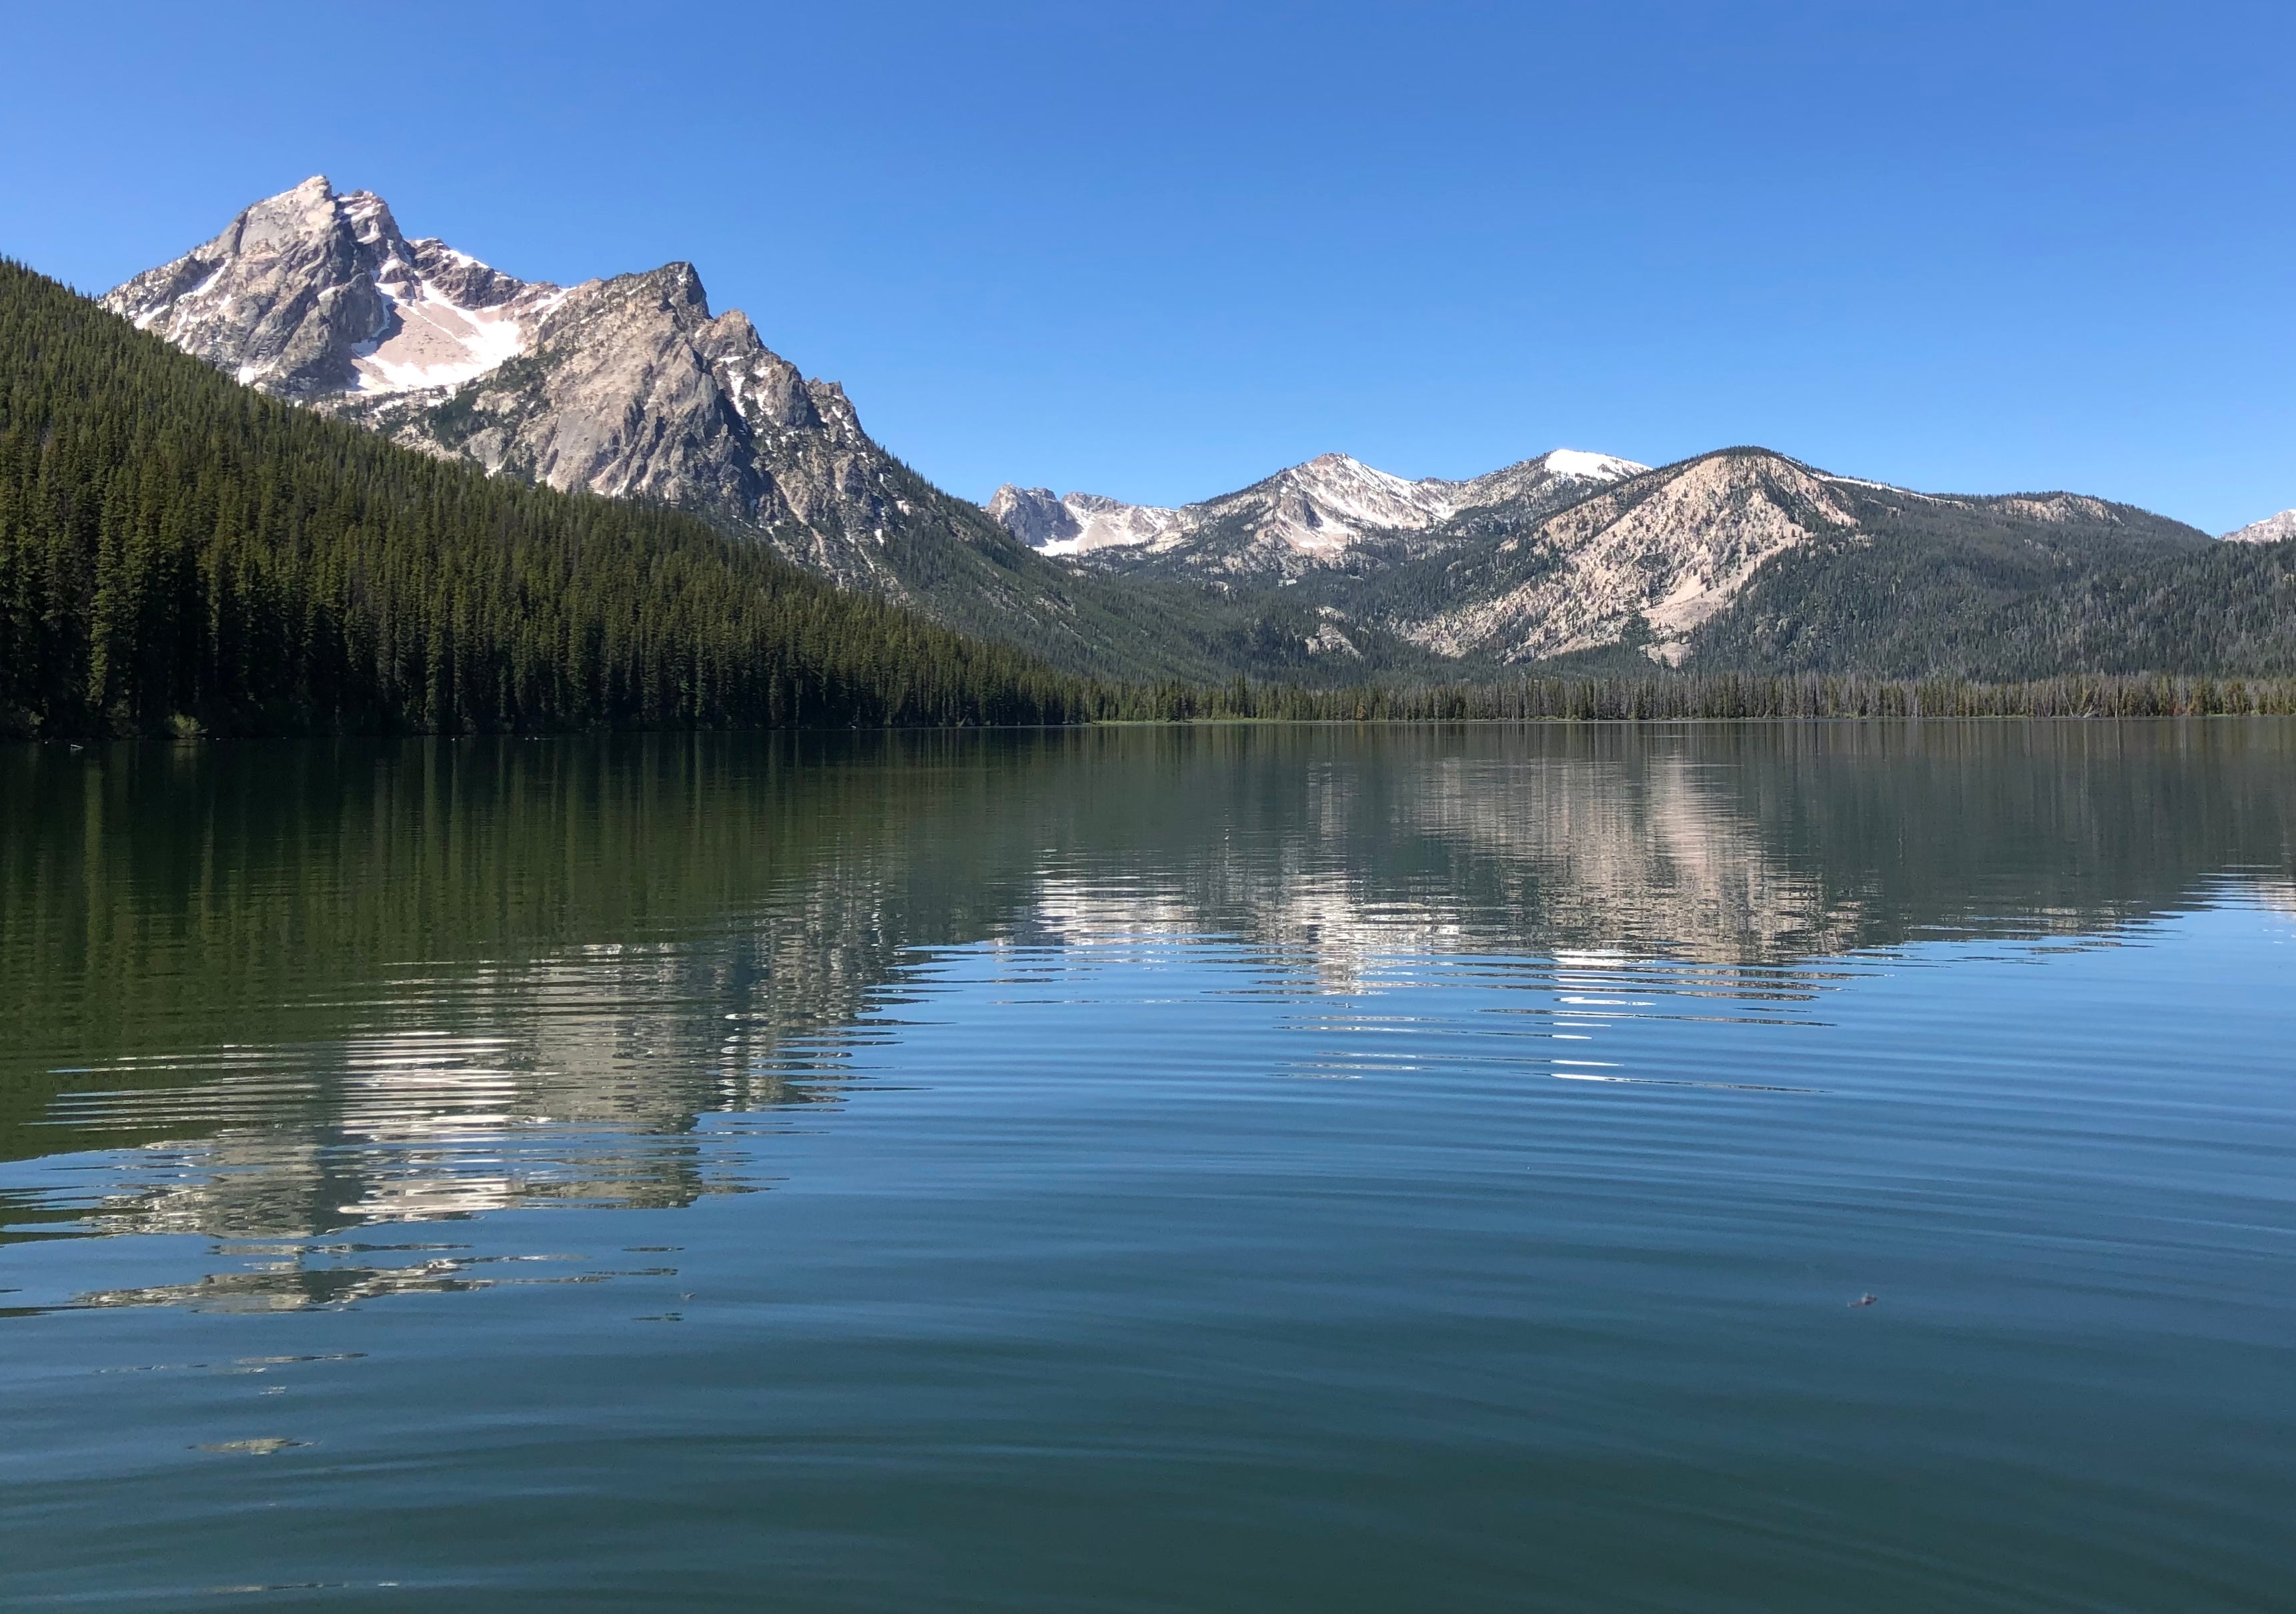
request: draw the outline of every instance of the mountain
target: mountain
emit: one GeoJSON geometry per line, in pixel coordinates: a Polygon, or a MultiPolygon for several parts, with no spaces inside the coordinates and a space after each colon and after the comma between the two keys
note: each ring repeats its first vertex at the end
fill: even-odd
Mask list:
{"type": "Polygon", "coordinates": [[[1937,496],[1829,473],[1767,449],[1722,450],[1629,477],[1554,515],[1504,503],[1466,513],[1429,537],[1431,558],[1375,580],[1349,607],[1431,651],[1518,663],[1623,646],[1665,664],[1921,673],[1940,669],[1931,652],[1961,624],[2016,596],[2109,567],[2207,543],[2204,534],[2143,511],[2078,495],[1937,496]]]}
{"type": "Polygon", "coordinates": [[[1716,455],[1625,478],[1555,510],[1540,487],[1467,510],[1427,536],[1428,559],[1374,581],[1357,609],[1432,652],[1515,664],[1640,638],[1652,657],[1679,664],[1689,633],[1732,600],[1771,557],[1820,535],[1856,525],[1826,479],[1782,457],[1758,452],[1716,455]]]}
{"type": "Polygon", "coordinates": [[[988,515],[1039,555],[1070,556],[1107,548],[1146,546],[1179,533],[1183,513],[1176,509],[1125,504],[1107,497],[1078,492],[1059,497],[1044,488],[1021,489],[1008,483],[1000,487],[985,507],[988,515]]]}
{"type": "Polygon", "coordinates": [[[2296,538],[2296,509],[2289,509],[2223,535],[2224,541],[2251,543],[2273,543],[2296,538]]]}
{"type": "Polygon", "coordinates": [[[1336,452],[1323,455],[1230,494],[1177,509],[1128,505],[1102,496],[1004,486],[991,498],[988,512],[1040,554],[1086,558],[1098,571],[1147,573],[1220,581],[1289,581],[1319,567],[1365,564],[1368,547],[1384,561],[1400,557],[1398,540],[1408,550],[1408,535],[1430,531],[1470,508],[1506,501],[1539,501],[1559,507],[1611,481],[1647,468],[1613,457],[1560,449],[1469,481],[1405,480],[1336,452]]]}
{"type": "Polygon", "coordinates": [[[105,296],[103,305],[192,354],[273,395],[300,400],[348,393],[364,399],[452,389],[529,348],[536,327],[568,294],[559,287],[519,282],[432,239],[406,240],[381,199],[364,192],[337,196],[322,177],[245,209],[219,235],[168,264],[138,276],[105,296]]]}
{"type": "Polygon", "coordinates": [[[563,287],[514,278],[436,239],[406,237],[383,199],[314,178],[245,210],[212,240],[107,293],[103,307],[258,390],[379,432],[403,446],[556,489],[669,505],[698,514],[821,576],[916,608],[948,626],[1013,643],[1074,671],[1219,677],[1230,662],[1212,643],[1242,630],[1238,622],[1149,590],[1114,594],[1037,556],[977,507],[937,490],[870,439],[838,384],[808,378],[766,346],[741,311],[712,315],[699,275],[684,262],[563,287]]]}
{"type": "MultiPolygon", "coordinates": [[[[1175,508],[1007,485],[983,509],[936,490],[867,436],[841,387],[801,375],[736,310],[713,314],[697,273],[684,262],[565,287],[515,278],[433,238],[406,236],[382,199],[314,179],[247,209],[213,240],[110,292],[106,307],[255,390],[497,478],[683,509],[840,586],[913,607],[946,627],[1029,651],[1067,671],[1170,681],[1257,678],[1313,685],[1481,675],[1529,664],[2030,676],[2161,654],[2160,671],[2184,671],[2202,640],[2152,631],[2153,622],[2210,622],[2210,601],[2159,592],[2207,588],[2217,571],[2156,569],[2212,541],[2204,533],[2136,508],[2074,493],[1938,496],[1833,473],[1762,449],[1729,449],[1659,467],[1562,449],[1467,480],[1407,479],[1329,453],[1232,493],[1175,508]]],[[[2292,513],[2232,536],[2258,540],[2296,529],[2292,513]]],[[[2265,627],[2221,646],[2277,643],[2265,627]]]]}
{"type": "Polygon", "coordinates": [[[565,287],[521,281],[431,238],[406,238],[385,202],[368,192],[335,193],[323,176],[248,208],[212,241],[111,291],[103,305],[255,388],[376,430],[406,445],[550,486],[693,507],[766,537],[791,558],[848,584],[892,583],[882,541],[886,525],[911,515],[892,459],[868,439],[836,383],[810,380],[764,346],[744,314],[711,315],[699,276],[687,263],[565,287]]]}
{"type": "Polygon", "coordinates": [[[1436,666],[1490,668],[1625,655],[1632,663],[1795,670],[1987,672],[2004,644],[1989,618],[2016,600],[2208,544],[2205,534],[2136,508],[2069,493],[1991,496],[1931,495],[1825,472],[1764,449],[1722,450],[1659,468],[1562,449],[1467,481],[1407,481],[1329,454],[1235,493],[1176,509],[1125,506],[1095,496],[1003,488],[989,507],[1019,538],[1081,570],[1129,578],[1190,577],[1246,604],[1276,598],[1313,610],[1310,651],[1400,666],[1414,649],[1436,666]]]}
{"type": "Polygon", "coordinates": [[[2202,671],[2198,650],[2140,668],[2122,664],[2095,640],[2077,655],[2068,640],[2045,650],[2030,625],[2095,587],[2137,577],[2216,547],[2207,533],[2138,507],[2064,491],[1988,496],[1928,494],[1820,473],[1756,449],[1712,457],[1798,471],[1827,490],[1831,511],[1808,511],[1798,524],[1803,528],[1683,638],[1667,657],[1704,668],[2014,679],[2080,671],[2202,671]]]}

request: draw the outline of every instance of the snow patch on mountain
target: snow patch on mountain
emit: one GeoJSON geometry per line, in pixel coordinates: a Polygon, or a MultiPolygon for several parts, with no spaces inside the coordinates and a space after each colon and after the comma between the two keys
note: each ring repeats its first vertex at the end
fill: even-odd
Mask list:
{"type": "Polygon", "coordinates": [[[1559,448],[1543,457],[1545,468],[1554,475],[1589,480],[1610,481],[1641,473],[1649,467],[1617,457],[1559,448]]]}
{"type": "Polygon", "coordinates": [[[382,198],[364,191],[337,194],[323,175],[245,209],[219,235],[168,264],[128,281],[102,300],[113,311],[263,390],[298,399],[339,396],[381,397],[461,386],[531,349],[536,325],[568,295],[555,285],[521,282],[435,240],[405,238],[382,198]]]}
{"type": "Polygon", "coordinates": [[[359,377],[351,391],[370,395],[461,386],[529,350],[532,326],[563,298],[563,293],[539,301],[533,318],[522,319],[500,309],[464,309],[430,281],[417,278],[409,283],[379,284],[392,309],[392,327],[387,336],[356,345],[354,365],[359,377]]]}

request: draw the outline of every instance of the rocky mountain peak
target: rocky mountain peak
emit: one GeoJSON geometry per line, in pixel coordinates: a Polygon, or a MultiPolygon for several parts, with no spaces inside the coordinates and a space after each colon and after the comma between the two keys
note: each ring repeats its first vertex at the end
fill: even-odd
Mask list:
{"type": "Polygon", "coordinates": [[[988,515],[1030,548],[1051,554],[1074,552],[1063,548],[1078,537],[1081,530],[1077,513],[1070,509],[1049,488],[1021,488],[1008,482],[1000,486],[985,506],[988,515]]]}
{"type": "Polygon", "coordinates": [[[103,299],[112,310],[264,390],[296,399],[356,385],[355,357],[360,346],[380,337],[390,319],[390,306],[373,274],[397,238],[395,225],[383,238],[370,215],[368,242],[324,176],[315,176],[292,189],[244,208],[218,235],[171,262],[132,279],[103,299]]]}
{"type": "Polygon", "coordinates": [[[324,176],[315,176],[291,190],[249,206],[217,237],[167,265],[135,277],[105,296],[105,306],[261,390],[306,403],[341,395],[381,395],[459,385],[525,350],[531,323],[563,295],[554,286],[522,283],[435,240],[407,241],[382,198],[364,190],[338,194],[324,176]]]}
{"type": "Polygon", "coordinates": [[[1075,556],[1108,549],[1148,548],[1178,535],[1184,513],[1168,508],[1130,505],[1103,496],[1078,491],[1057,497],[1047,488],[1021,488],[1010,483],[999,487],[985,508],[991,517],[1027,546],[1047,556],[1075,556]]]}
{"type": "Polygon", "coordinates": [[[1823,533],[1853,531],[1858,519],[1829,480],[1792,460],[1761,449],[1726,450],[1622,479],[1514,531],[1504,529],[1472,586],[1434,615],[1399,627],[1406,636],[1443,655],[1481,654],[1509,661],[1532,660],[1620,642],[1640,629],[1652,659],[1678,664],[1691,632],[1730,603],[1767,561],[1823,533]]]}
{"type": "Polygon", "coordinates": [[[1025,543],[1049,555],[1097,557],[1101,565],[1149,564],[1198,576],[1300,577],[1318,567],[1347,564],[1363,539],[1431,533],[1467,509],[1507,501],[1553,504],[1647,468],[1615,457],[1560,449],[1463,482],[1429,477],[1413,481],[1377,469],[1343,452],[1325,452],[1233,493],[1177,509],[1129,505],[1096,495],[1071,492],[1055,500],[1048,490],[1005,487],[991,500],[988,512],[1025,543]]]}
{"type": "Polygon", "coordinates": [[[406,237],[384,198],[317,177],[244,209],[216,238],[109,292],[105,306],[254,386],[389,434],[406,444],[559,487],[685,505],[766,536],[801,562],[842,580],[889,586],[879,560],[883,536],[906,518],[890,487],[902,473],[865,434],[840,386],[807,378],[763,343],[750,320],[737,309],[713,316],[699,270],[685,260],[565,287],[518,279],[434,237],[406,237]]]}
{"type": "Polygon", "coordinates": [[[2274,543],[2296,538],[2296,509],[2289,509],[2221,536],[2224,541],[2251,543],[2274,543]]]}

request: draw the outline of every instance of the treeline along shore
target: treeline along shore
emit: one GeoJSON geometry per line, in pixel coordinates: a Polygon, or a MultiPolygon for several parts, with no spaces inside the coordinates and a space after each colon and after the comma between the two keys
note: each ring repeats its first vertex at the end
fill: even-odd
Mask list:
{"type": "Polygon", "coordinates": [[[1436,686],[1314,690],[1278,686],[1233,686],[1209,689],[1177,684],[1099,692],[1107,697],[1096,718],[1181,721],[1243,718],[1302,721],[1424,721],[1978,718],[2136,718],[2296,714],[2296,679],[2085,676],[2000,684],[1944,679],[1911,680],[1833,675],[1656,672],[1645,677],[1533,676],[1436,686]]]}
{"type": "Polygon", "coordinates": [[[1128,683],[1063,674],[1021,652],[954,633],[898,605],[837,589],[745,540],[676,510],[560,492],[416,454],[248,389],[24,267],[0,259],[0,732],[19,737],[1070,725],[1107,721],[1407,721],[2197,715],[2296,712],[2296,679],[2082,676],[2012,684],[1729,672],[1595,676],[1502,675],[1455,684],[1313,689],[1256,683],[1128,683]]]}

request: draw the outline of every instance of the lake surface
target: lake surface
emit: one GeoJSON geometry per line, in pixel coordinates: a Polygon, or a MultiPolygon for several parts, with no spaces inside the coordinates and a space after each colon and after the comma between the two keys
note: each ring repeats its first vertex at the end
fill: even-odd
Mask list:
{"type": "Polygon", "coordinates": [[[0,1604],[31,1609],[1403,1610],[2210,1610],[2287,1608],[2296,1569],[2296,724],[2175,723],[1138,729],[1081,733],[0,748],[0,1604]]]}

